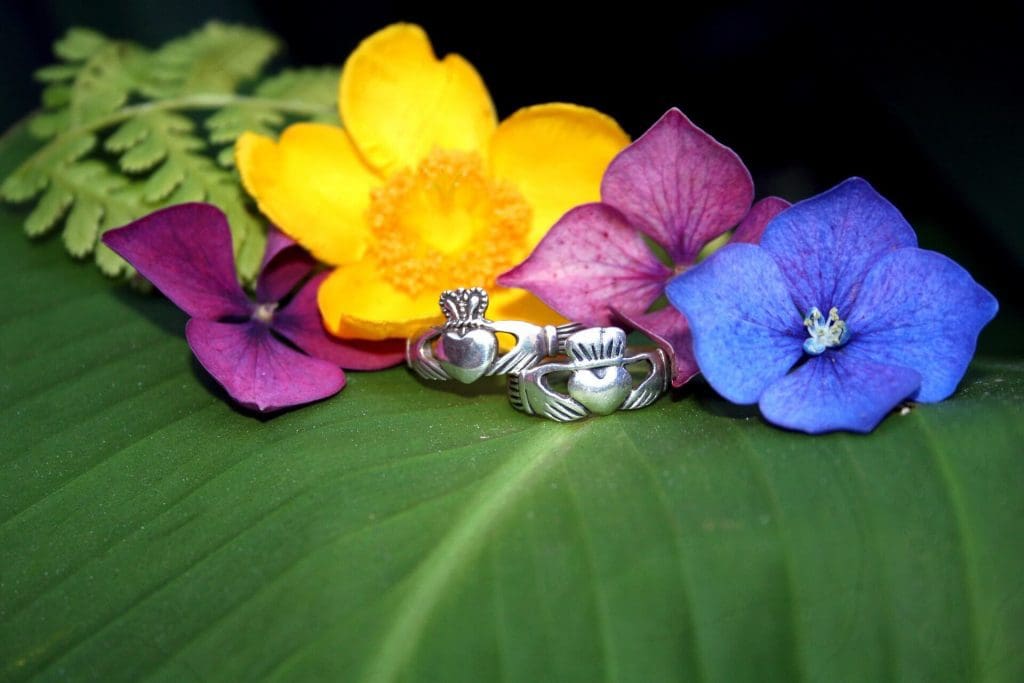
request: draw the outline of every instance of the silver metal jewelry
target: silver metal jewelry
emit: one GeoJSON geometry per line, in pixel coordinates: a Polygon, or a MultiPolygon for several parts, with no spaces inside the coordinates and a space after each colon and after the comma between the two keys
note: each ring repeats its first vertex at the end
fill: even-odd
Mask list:
{"type": "Polygon", "coordinates": [[[444,291],[440,296],[439,305],[446,318],[445,325],[431,328],[419,336],[408,341],[406,355],[408,365],[423,378],[433,380],[455,379],[464,383],[470,383],[482,377],[520,372],[536,364],[543,358],[560,354],[568,336],[582,329],[582,325],[574,323],[557,326],[540,326],[520,321],[492,321],[484,317],[490,300],[484,288],[475,287],[444,291]],[[516,343],[507,353],[500,354],[496,333],[508,334],[515,338],[516,343]]]}
{"type": "Polygon", "coordinates": [[[650,404],[667,389],[669,380],[667,358],[661,348],[626,356],[626,336],[623,330],[613,327],[597,327],[581,330],[569,336],[565,344],[568,359],[563,362],[553,362],[529,368],[518,374],[510,374],[507,380],[509,399],[515,408],[525,413],[541,415],[557,421],[573,421],[592,415],[606,415],[616,411],[638,409],[650,404]],[[566,394],[551,388],[549,380],[554,373],[568,373],[566,394]],[[629,367],[643,363],[649,366],[646,375],[635,385],[629,367]]]}

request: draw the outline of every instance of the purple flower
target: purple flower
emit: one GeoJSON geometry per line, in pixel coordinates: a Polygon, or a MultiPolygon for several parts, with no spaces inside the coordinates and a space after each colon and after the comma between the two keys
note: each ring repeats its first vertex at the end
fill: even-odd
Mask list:
{"type": "Polygon", "coordinates": [[[696,361],[707,380],[725,399],[742,404],[757,403],[766,419],[783,427],[815,433],[837,430],[868,432],[899,402],[908,398],[923,402],[941,401],[954,391],[972,357],[979,332],[997,313],[998,302],[960,266],[941,254],[917,248],[916,234],[900,213],[864,180],[853,178],[824,193],[797,204],[779,214],[766,227],[759,245],[728,245],[700,265],[668,283],[668,299],[685,314],[692,328],[696,361]]]}
{"type": "Polygon", "coordinates": [[[316,303],[317,288],[327,274],[318,275],[305,282],[284,306],[279,305],[312,271],[315,263],[308,254],[280,232],[271,229],[256,290],[256,302],[249,299],[237,282],[229,227],[226,217],[215,205],[192,203],[169,207],[146,216],[126,226],[103,234],[103,242],[133,265],[137,271],[191,317],[186,326],[186,339],[198,360],[236,402],[247,408],[268,412],[325,398],[343,389],[346,379],[341,367],[362,370],[378,369],[396,364],[403,359],[403,345],[395,341],[369,342],[343,340],[328,336],[322,325],[316,303]]]}
{"type": "Polygon", "coordinates": [[[678,109],[671,109],[649,130],[612,160],[601,183],[601,202],[582,205],[569,211],[554,225],[527,260],[498,279],[501,285],[527,289],[561,314],[586,325],[605,326],[619,316],[661,343],[672,355],[673,386],[681,386],[698,371],[691,350],[690,332],[685,318],[670,306],[651,312],[651,305],[660,299],[670,278],[694,265],[704,245],[735,226],[732,242],[756,242],[768,221],[789,203],[772,196],[751,206],[755,190],[749,173],[737,155],[690,122],[678,109]],[[644,236],[659,244],[674,265],[667,267],[649,248],[644,236]]]}

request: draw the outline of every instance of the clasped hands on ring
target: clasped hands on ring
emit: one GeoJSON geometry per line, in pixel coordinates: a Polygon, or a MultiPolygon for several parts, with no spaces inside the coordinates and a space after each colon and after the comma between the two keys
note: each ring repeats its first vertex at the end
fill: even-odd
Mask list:
{"type": "Polygon", "coordinates": [[[484,376],[507,375],[509,400],[515,408],[525,413],[541,415],[557,421],[579,420],[591,414],[604,415],[615,411],[641,408],[653,402],[669,386],[666,354],[659,348],[626,356],[626,336],[623,330],[613,327],[586,328],[576,323],[542,326],[520,321],[492,321],[485,317],[489,299],[482,287],[443,291],[438,302],[446,318],[444,325],[432,328],[407,343],[408,365],[427,380],[454,379],[468,384],[484,376]],[[496,335],[504,333],[513,337],[516,343],[507,352],[501,353],[496,335]],[[630,368],[645,366],[647,370],[635,386],[630,368]],[[550,382],[557,377],[566,377],[566,392],[556,390],[550,382]]]}
{"type": "Polygon", "coordinates": [[[438,380],[454,379],[464,383],[471,383],[484,376],[501,375],[521,372],[546,357],[560,354],[567,336],[583,328],[576,322],[558,326],[540,326],[520,321],[490,321],[485,316],[489,301],[486,291],[479,287],[444,291],[440,297],[439,304],[446,318],[444,326],[432,328],[415,339],[410,339],[407,346],[407,363],[425,379],[438,380]],[[515,346],[501,355],[496,333],[508,334],[515,338],[515,346]]]}

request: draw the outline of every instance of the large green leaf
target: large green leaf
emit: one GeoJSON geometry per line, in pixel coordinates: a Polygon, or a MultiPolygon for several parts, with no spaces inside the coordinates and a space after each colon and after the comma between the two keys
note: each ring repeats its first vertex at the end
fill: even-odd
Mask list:
{"type": "MultiPolygon", "coordinates": [[[[0,677],[6,680],[136,680],[737,681],[1024,680],[1024,460],[1024,363],[978,360],[953,399],[889,417],[873,435],[809,437],[769,428],[752,412],[731,407],[697,384],[644,410],[564,426],[520,415],[502,398],[500,383],[460,390],[418,381],[403,369],[352,376],[341,396],[265,420],[234,411],[193,361],[182,334],[185,317],[166,301],[125,288],[68,259],[54,240],[32,244],[19,230],[23,214],[0,212],[0,276],[6,301],[0,321],[0,677]]],[[[0,171],[14,167],[23,153],[24,137],[14,134],[0,145],[0,171]]]]}

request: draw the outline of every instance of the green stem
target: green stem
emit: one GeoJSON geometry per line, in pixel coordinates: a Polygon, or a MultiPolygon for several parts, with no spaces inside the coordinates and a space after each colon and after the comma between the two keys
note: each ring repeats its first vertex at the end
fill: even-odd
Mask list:
{"type": "Polygon", "coordinates": [[[255,97],[231,93],[219,94],[199,94],[164,100],[148,102],[124,107],[112,113],[63,132],[51,139],[25,161],[23,165],[30,164],[50,149],[68,139],[101,130],[142,114],[163,111],[215,109],[237,104],[248,104],[277,110],[284,113],[312,116],[332,112],[334,107],[326,107],[299,101],[255,97]]]}
{"type": "Polygon", "coordinates": [[[197,94],[178,98],[143,103],[122,108],[108,115],[64,132],[57,138],[98,131],[141,114],[153,112],[195,109],[214,109],[236,104],[248,104],[275,109],[282,112],[303,115],[315,115],[333,111],[333,107],[329,108],[299,101],[281,100],[234,94],[197,94]]]}

